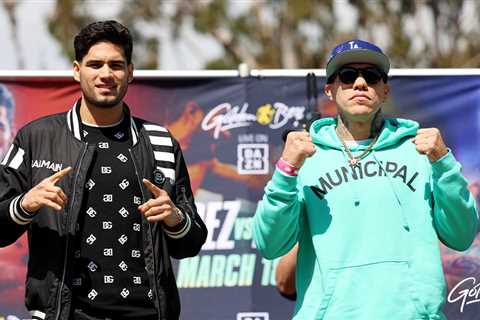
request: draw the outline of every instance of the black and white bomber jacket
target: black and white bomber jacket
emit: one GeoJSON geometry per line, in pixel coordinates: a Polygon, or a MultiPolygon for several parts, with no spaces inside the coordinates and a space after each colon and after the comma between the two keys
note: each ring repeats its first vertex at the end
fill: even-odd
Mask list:
{"type": "MultiPolygon", "coordinates": [[[[30,123],[19,131],[0,166],[0,247],[5,247],[15,242],[24,232],[28,233],[29,254],[25,304],[34,319],[69,319],[71,303],[71,268],[73,264],[73,239],[81,206],[86,176],[95,147],[81,140],[81,122],[79,114],[79,101],[75,106],[67,112],[44,117],[30,123]],[[21,197],[34,186],[57,171],[70,166],[75,169],[58,183],[69,199],[65,209],[58,212],[44,207],[33,215],[23,211],[20,205],[21,197]]],[[[178,229],[168,230],[160,223],[149,223],[142,215],[143,245],[146,268],[154,294],[154,300],[160,319],[178,319],[180,311],[179,297],[171,264],[170,257],[180,259],[198,254],[207,236],[207,229],[197,213],[190,185],[188,173],[179,144],[164,127],[131,116],[127,105],[123,111],[130,120],[132,143],[130,154],[133,159],[144,202],[151,198],[151,193],[140,183],[143,177],[155,182],[160,169],[163,179],[161,187],[169,193],[171,199],[186,217],[178,229]]]]}

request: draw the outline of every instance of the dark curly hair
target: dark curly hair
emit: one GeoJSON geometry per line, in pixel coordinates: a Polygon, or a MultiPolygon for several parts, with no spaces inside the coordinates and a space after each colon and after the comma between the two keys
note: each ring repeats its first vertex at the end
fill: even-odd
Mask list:
{"type": "Polygon", "coordinates": [[[94,22],[84,27],[74,39],[75,60],[80,62],[92,46],[100,42],[109,42],[119,46],[123,49],[128,64],[131,63],[133,44],[132,46],[132,38],[128,28],[113,20],[109,20],[107,21],[102,21],[94,22]]]}

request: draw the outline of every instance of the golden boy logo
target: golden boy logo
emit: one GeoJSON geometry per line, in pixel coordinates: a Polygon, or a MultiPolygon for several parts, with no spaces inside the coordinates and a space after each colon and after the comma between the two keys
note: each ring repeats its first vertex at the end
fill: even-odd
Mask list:
{"type": "Polygon", "coordinates": [[[259,124],[266,125],[272,122],[274,116],[276,111],[277,110],[273,108],[271,104],[267,104],[260,106],[257,110],[256,115],[257,121],[259,124]]]}

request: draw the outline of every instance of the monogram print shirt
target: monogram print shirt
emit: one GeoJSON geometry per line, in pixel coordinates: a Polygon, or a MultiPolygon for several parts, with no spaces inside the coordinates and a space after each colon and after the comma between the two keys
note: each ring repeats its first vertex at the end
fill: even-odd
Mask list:
{"type": "Polygon", "coordinates": [[[93,314],[116,319],[144,319],[156,316],[156,311],[152,301],[153,295],[145,269],[142,241],[142,227],[140,213],[137,208],[142,203],[142,194],[130,151],[131,142],[128,123],[125,119],[116,125],[105,127],[95,127],[83,124],[84,141],[97,147],[86,181],[81,213],[79,218],[76,242],[74,275],[72,285],[74,292],[74,304],[75,308],[89,311],[93,314]]]}

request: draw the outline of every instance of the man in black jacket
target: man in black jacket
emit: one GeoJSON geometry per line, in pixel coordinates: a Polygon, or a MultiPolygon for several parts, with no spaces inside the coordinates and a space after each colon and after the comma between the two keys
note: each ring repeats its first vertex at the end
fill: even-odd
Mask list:
{"type": "Polygon", "coordinates": [[[35,319],[178,319],[180,311],[179,298],[169,256],[179,259],[196,255],[205,241],[207,231],[196,210],[187,170],[179,144],[164,127],[131,116],[128,108],[123,101],[129,82],[133,80],[132,39],[127,28],[114,21],[102,21],[87,25],[75,38],[74,79],[80,83],[82,96],[67,113],[48,116],[32,122],[20,130],[0,166],[0,246],[7,246],[16,241],[24,232],[28,232],[30,253],[26,285],[26,307],[35,319]]]}

